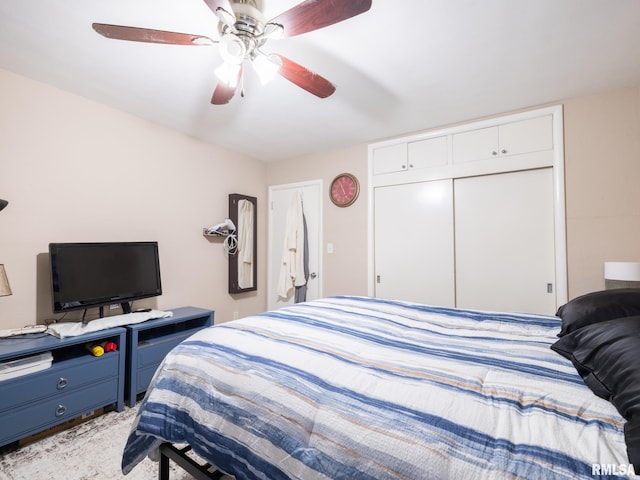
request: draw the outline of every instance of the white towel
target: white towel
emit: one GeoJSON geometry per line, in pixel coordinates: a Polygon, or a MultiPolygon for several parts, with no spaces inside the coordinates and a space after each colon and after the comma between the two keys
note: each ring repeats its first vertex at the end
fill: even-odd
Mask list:
{"type": "Polygon", "coordinates": [[[169,311],[152,310],[147,312],[135,312],[128,314],[118,315],[91,320],[86,325],[81,322],[63,322],[50,325],[46,332],[59,338],[71,337],[120,326],[139,323],[152,319],[163,318],[167,318],[173,316],[173,312],[169,311]]]}

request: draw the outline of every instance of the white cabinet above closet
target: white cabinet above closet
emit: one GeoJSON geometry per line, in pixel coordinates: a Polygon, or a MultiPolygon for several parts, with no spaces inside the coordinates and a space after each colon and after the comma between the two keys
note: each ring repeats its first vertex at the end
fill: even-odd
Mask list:
{"type": "Polygon", "coordinates": [[[447,164],[447,156],[448,152],[446,136],[426,139],[383,146],[374,150],[373,155],[373,171],[374,175],[412,170],[445,165],[447,164]]]}
{"type": "Polygon", "coordinates": [[[507,123],[491,127],[483,128],[455,134],[452,137],[452,163],[459,163],[479,160],[509,155],[516,155],[553,149],[552,120],[552,115],[546,115],[541,117],[507,123]]]}
{"type": "Polygon", "coordinates": [[[376,175],[401,171],[406,170],[408,161],[407,156],[407,143],[399,143],[377,148],[373,151],[372,160],[372,164],[373,174],[376,175]]]}
{"type": "Polygon", "coordinates": [[[530,111],[499,118],[494,118],[473,123],[385,141],[369,145],[371,183],[374,187],[388,185],[481,175],[553,166],[556,161],[557,144],[556,137],[561,141],[562,131],[556,129],[556,117],[550,108],[540,111],[530,111]]]}

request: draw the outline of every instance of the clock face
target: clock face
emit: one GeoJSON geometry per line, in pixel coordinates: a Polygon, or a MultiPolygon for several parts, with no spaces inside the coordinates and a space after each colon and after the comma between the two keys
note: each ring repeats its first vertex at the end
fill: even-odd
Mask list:
{"type": "Polygon", "coordinates": [[[330,198],[334,204],[340,207],[345,207],[354,203],[359,193],[359,184],[356,178],[350,174],[344,173],[337,176],[332,182],[330,190],[330,198]]]}

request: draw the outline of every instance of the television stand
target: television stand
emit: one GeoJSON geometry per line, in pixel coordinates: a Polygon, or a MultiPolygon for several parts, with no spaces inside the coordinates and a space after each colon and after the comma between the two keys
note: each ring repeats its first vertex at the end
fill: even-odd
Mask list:
{"type": "MultiPolygon", "coordinates": [[[[128,314],[132,313],[131,304],[128,302],[122,302],[120,304],[123,314],[128,314]]],[[[88,309],[85,309],[82,316],[82,324],[85,325],[90,321],[86,319],[86,316],[88,309]]],[[[104,318],[104,306],[100,306],[99,309],[99,318],[104,318]]]]}

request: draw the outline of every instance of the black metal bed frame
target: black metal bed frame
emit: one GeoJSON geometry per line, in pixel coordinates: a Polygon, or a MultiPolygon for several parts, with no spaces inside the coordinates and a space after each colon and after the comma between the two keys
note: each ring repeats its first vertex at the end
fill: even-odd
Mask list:
{"type": "Polygon", "coordinates": [[[158,480],[169,480],[169,464],[171,459],[183,469],[197,480],[219,480],[224,474],[216,470],[210,472],[212,465],[208,463],[202,465],[187,455],[191,449],[190,445],[180,449],[169,443],[162,443],[159,448],[160,453],[159,472],[158,480]]]}

